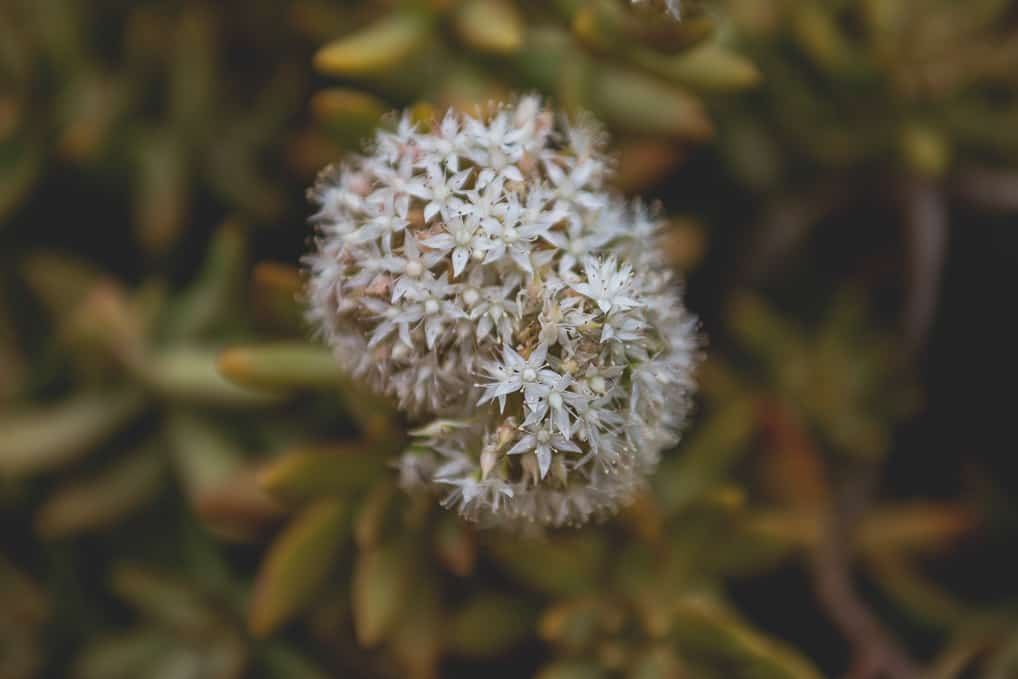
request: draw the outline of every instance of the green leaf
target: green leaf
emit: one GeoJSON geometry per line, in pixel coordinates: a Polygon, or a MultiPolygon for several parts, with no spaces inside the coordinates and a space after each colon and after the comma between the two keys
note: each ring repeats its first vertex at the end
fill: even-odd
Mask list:
{"type": "Polygon", "coordinates": [[[342,495],[365,490],[379,477],[384,468],[385,458],[367,444],[350,443],[326,448],[296,448],[288,451],[259,472],[258,481],[263,489],[282,500],[291,503],[297,503],[333,495],[342,495]]]}
{"type": "Polygon", "coordinates": [[[259,665],[268,679],[329,679],[330,675],[293,649],[280,644],[272,644],[261,648],[258,654],[259,665]]]}
{"type": "Polygon", "coordinates": [[[114,567],[112,585],[117,594],[129,602],[151,619],[180,632],[207,632],[222,624],[220,613],[210,606],[204,594],[192,585],[143,566],[131,564],[121,564],[114,567]]]}
{"type": "Polygon", "coordinates": [[[0,476],[23,476],[62,467],[89,451],[123,427],[142,411],[145,403],[142,393],[125,389],[113,392],[91,392],[78,395],[58,404],[0,416],[0,476]]]}
{"type": "Polygon", "coordinates": [[[338,389],[349,381],[328,349],[306,342],[278,342],[270,344],[230,348],[220,354],[218,361],[219,372],[232,383],[246,387],[282,391],[302,389],[338,389]]]}
{"type": "Polygon", "coordinates": [[[685,138],[699,140],[709,138],[713,132],[713,125],[700,99],[691,93],[674,85],[670,85],[644,73],[624,68],[605,62],[600,62],[595,66],[596,77],[591,80],[586,104],[607,122],[623,130],[643,134],[685,138]]]}
{"type": "Polygon", "coordinates": [[[677,601],[674,607],[672,632],[678,638],[681,649],[692,656],[702,656],[724,664],[731,668],[729,675],[732,679],[823,679],[823,675],[808,660],[786,645],[768,638],[749,627],[715,603],[703,598],[688,597],[677,601]]]}
{"type": "Polygon", "coordinates": [[[314,57],[314,67],[323,74],[337,76],[368,75],[386,71],[406,59],[414,52],[425,44],[431,33],[431,21],[426,14],[413,11],[396,11],[355,33],[336,40],[321,48],[314,57]]]}
{"type": "Polygon", "coordinates": [[[183,346],[160,352],[145,358],[136,367],[139,377],[160,396],[168,400],[228,408],[259,407],[279,402],[283,396],[248,389],[227,380],[217,370],[217,351],[209,348],[183,346]]]}
{"type": "Polygon", "coordinates": [[[447,645],[450,651],[462,656],[473,658],[494,657],[505,653],[534,633],[536,618],[534,609],[518,597],[492,592],[478,595],[469,599],[465,605],[452,615],[447,632],[447,645]]]}
{"type": "Polygon", "coordinates": [[[57,488],[40,509],[35,522],[36,529],[43,538],[52,539],[99,529],[117,521],[146,502],[154,499],[164,478],[165,462],[158,450],[146,450],[121,459],[89,478],[73,481],[57,488]]]}
{"type": "Polygon", "coordinates": [[[445,631],[437,582],[431,576],[417,576],[411,591],[408,595],[406,609],[399,617],[391,636],[391,651],[410,679],[432,679],[438,675],[437,670],[442,650],[443,635],[445,631]]]}
{"type": "Polygon", "coordinates": [[[479,51],[500,54],[513,53],[523,45],[523,20],[515,6],[506,0],[467,0],[456,7],[454,18],[454,26],[461,40],[468,46],[479,51]]]}
{"type": "Polygon", "coordinates": [[[334,499],[327,499],[314,504],[297,517],[275,541],[258,573],[248,618],[249,627],[256,637],[265,637],[284,624],[311,602],[333,570],[349,534],[349,511],[345,503],[334,499]]]}
{"type": "Polygon", "coordinates": [[[355,561],[352,582],[352,603],[355,631],[359,643],[364,646],[375,646],[388,638],[402,612],[406,610],[411,571],[414,561],[410,554],[407,542],[395,541],[380,547],[361,551],[355,561]]]}
{"type": "Polygon", "coordinates": [[[727,471],[737,463],[748,450],[750,438],[755,430],[755,415],[753,403],[745,398],[728,402],[719,410],[713,412],[709,419],[698,427],[677,453],[662,464],[655,479],[659,501],[666,514],[674,514],[689,506],[724,481],[727,471]]]}
{"type": "Polygon", "coordinates": [[[131,146],[137,171],[133,174],[132,211],[138,239],[144,248],[153,253],[164,253],[180,239],[189,216],[186,212],[190,204],[190,171],[186,149],[174,132],[168,129],[153,129],[137,136],[131,146]]]}
{"type": "Polygon", "coordinates": [[[216,427],[203,418],[181,412],[171,412],[168,417],[167,436],[177,470],[186,491],[193,498],[223,482],[236,472],[243,460],[242,452],[216,427]]]}
{"type": "Polygon", "coordinates": [[[168,310],[163,337],[168,343],[175,344],[184,339],[194,339],[206,333],[236,310],[236,299],[242,286],[247,254],[247,236],[244,226],[235,221],[227,221],[219,227],[209,245],[202,268],[194,282],[182,294],[178,295],[172,307],[168,310]]]}
{"type": "Polygon", "coordinates": [[[635,62],[647,70],[678,84],[692,88],[698,91],[709,91],[727,93],[752,87],[760,81],[761,74],[758,68],[748,59],[714,43],[708,43],[676,57],[664,58],[642,52],[634,52],[635,62]]]}
{"type": "Polygon", "coordinates": [[[152,629],[144,629],[97,640],[88,646],[80,657],[75,661],[74,679],[134,679],[145,674],[156,659],[172,647],[172,640],[165,634],[152,629]]]}
{"type": "Polygon", "coordinates": [[[558,596],[579,594],[594,587],[604,573],[606,546],[602,539],[594,533],[588,531],[581,534],[557,536],[554,540],[546,538],[516,538],[506,535],[492,536],[484,545],[500,567],[522,584],[537,591],[558,596]]]}

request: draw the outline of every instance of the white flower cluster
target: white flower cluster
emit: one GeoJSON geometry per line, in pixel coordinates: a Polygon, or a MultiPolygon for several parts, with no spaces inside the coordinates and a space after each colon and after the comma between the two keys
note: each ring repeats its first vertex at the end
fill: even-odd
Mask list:
{"type": "Polygon", "coordinates": [[[407,413],[445,417],[417,432],[419,440],[400,460],[402,485],[444,489],[446,503],[467,517],[497,523],[522,519],[557,525],[581,523],[595,514],[608,513],[630,498],[657,463],[661,450],[675,443],[685,416],[699,350],[695,320],[683,307],[678,288],[654,244],[657,225],[645,209],[613,197],[603,186],[610,168],[602,154],[602,136],[592,124],[573,125],[542,109],[538,98],[529,97],[478,119],[450,112],[429,131],[422,131],[405,115],[394,132],[379,132],[369,155],[353,158],[337,170],[326,170],[311,193],[318,206],[316,252],[308,256],[310,315],[347,369],[398,400],[407,413]]]}

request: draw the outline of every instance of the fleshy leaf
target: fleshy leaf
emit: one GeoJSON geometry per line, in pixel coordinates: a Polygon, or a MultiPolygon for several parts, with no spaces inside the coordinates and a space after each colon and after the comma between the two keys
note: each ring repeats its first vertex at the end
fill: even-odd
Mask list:
{"type": "Polygon", "coordinates": [[[249,627],[256,637],[266,637],[310,603],[333,569],[347,540],[349,529],[349,511],[345,503],[334,499],[326,499],[312,505],[297,517],[274,542],[257,577],[248,617],[249,627]]]}

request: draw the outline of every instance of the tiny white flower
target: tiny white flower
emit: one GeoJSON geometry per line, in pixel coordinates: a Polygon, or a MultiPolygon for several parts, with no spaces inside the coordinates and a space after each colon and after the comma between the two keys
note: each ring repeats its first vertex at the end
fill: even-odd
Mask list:
{"type": "Polygon", "coordinates": [[[477,260],[484,259],[486,250],[490,249],[490,242],[481,228],[476,217],[471,214],[464,217],[457,216],[447,219],[443,226],[446,232],[432,236],[422,243],[428,247],[435,249],[443,254],[450,253],[453,266],[453,276],[458,277],[463,271],[471,258],[477,260]]]}
{"type": "Polygon", "coordinates": [[[532,397],[542,391],[541,380],[556,376],[554,372],[546,368],[547,345],[541,344],[525,358],[508,345],[503,347],[502,361],[493,361],[485,364],[485,370],[491,379],[477,404],[482,405],[496,398],[499,400],[500,410],[504,410],[506,396],[522,389],[525,397],[532,397]]]}
{"type": "Polygon", "coordinates": [[[548,429],[542,428],[534,432],[526,432],[522,438],[508,451],[507,455],[518,455],[533,451],[538,461],[540,475],[540,479],[544,479],[551,465],[554,452],[566,452],[581,453],[581,449],[563,436],[548,429]]]}
{"type": "Polygon", "coordinates": [[[430,222],[439,212],[447,220],[464,209],[464,203],[458,195],[472,172],[469,168],[448,177],[439,162],[430,162],[425,167],[427,177],[415,179],[407,183],[406,190],[414,197],[425,201],[423,213],[425,222],[430,222]]]}
{"type": "Polygon", "coordinates": [[[632,295],[630,284],[634,273],[628,264],[619,264],[615,259],[610,257],[603,260],[587,257],[583,263],[586,280],[571,286],[576,291],[594,301],[603,314],[608,314],[614,310],[627,310],[641,305],[632,295]]]}

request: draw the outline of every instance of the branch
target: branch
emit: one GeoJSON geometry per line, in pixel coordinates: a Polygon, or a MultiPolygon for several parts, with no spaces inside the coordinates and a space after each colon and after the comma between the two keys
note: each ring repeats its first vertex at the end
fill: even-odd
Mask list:
{"type": "Polygon", "coordinates": [[[856,663],[850,676],[854,679],[874,679],[881,676],[890,679],[920,679],[921,674],[917,665],[868,608],[854,588],[850,567],[850,549],[852,527],[866,508],[875,477],[870,468],[865,473],[844,487],[836,504],[829,513],[827,519],[827,530],[810,556],[810,566],[817,595],[832,620],[856,651],[856,663]]]}

